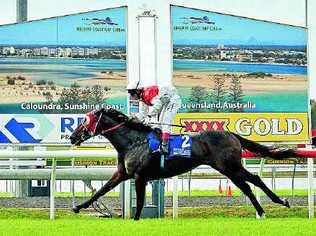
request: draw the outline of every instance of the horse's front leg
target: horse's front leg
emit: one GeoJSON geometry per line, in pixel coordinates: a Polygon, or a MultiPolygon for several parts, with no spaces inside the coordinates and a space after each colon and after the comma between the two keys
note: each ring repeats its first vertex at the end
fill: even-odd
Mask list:
{"type": "Polygon", "coordinates": [[[135,179],[136,195],[137,203],[136,212],[134,218],[134,220],[139,220],[140,218],[141,212],[143,208],[145,196],[146,182],[146,180],[137,174],[136,173],[135,179]]]}
{"type": "Polygon", "coordinates": [[[75,213],[79,213],[79,211],[83,208],[88,208],[92,203],[105,194],[111,190],[115,187],[120,183],[130,178],[125,172],[119,169],[113,174],[113,175],[110,179],[105,185],[101,187],[101,189],[96,192],[90,199],[79,205],[74,207],[73,210],[75,213]]]}

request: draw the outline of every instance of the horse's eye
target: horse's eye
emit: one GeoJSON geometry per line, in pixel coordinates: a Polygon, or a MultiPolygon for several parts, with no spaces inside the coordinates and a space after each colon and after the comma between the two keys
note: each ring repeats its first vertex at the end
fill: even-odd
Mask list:
{"type": "Polygon", "coordinates": [[[90,122],[90,117],[89,116],[85,116],[85,119],[83,121],[83,125],[85,126],[89,126],[90,122]]]}

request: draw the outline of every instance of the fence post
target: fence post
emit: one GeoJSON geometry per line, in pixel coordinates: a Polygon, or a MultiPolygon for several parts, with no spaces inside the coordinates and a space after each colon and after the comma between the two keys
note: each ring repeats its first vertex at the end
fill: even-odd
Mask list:
{"type": "MultiPolygon", "coordinates": [[[[9,180],[9,185],[10,197],[15,197],[16,194],[14,192],[14,186],[13,188],[15,181],[16,180],[9,180]]],[[[12,162],[13,164],[13,158],[10,158],[9,161],[10,164],[9,169],[12,170],[14,169],[12,162]]],[[[13,151],[13,147],[11,146],[9,146],[5,149],[8,151],[13,151]]]]}
{"type": "MultiPolygon", "coordinates": [[[[74,208],[76,206],[75,191],[75,180],[70,180],[70,190],[72,194],[72,207],[74,208]]],[[[72,157],[71,160],[71,166],[73,170],[75,167],[75,157],[72,157]]],[[[70,150],[74,150],[75,148],[76,147],[72,146],[71,145],[70,150]]]]}
{"type": "MultiPolygon", "coordinates": [[[[71,179],[70,184],[72,195],[72,207],[74,208],[76,204],[75,193],[75,182],[76,181],[72,180],[71,179]]],[[[75,165],[75,158],[72,158],[71,161],[72,168],[74,169],[75,165]]]]}
{"type": "Polygon", "coordinates": [[[131,180],[127,180],[122,183],[123,189],[123,215],[124,219],[130,219],[131,217],[131,184],[131,180]]]}
{"type": "Polygon", "coordinates": [[[56,178],[56,160],[54,157],[52,160],[51,172],[50,187],[50,220],[54,220],[55,218],[55,196],[56,178]]]}
{"type": "Polygon", "coordinates": [[[309,215],[309,219],[315,218],[314,217],[314,201],[313,184],[313,177],[314,179],[313,172],[313,168],[314,162],[313,158],[309,158],[307,159],[308,165],[308,201],[309,215]]]}
{"type": "Polygon", "coordinates": [[[178,176],[175,176],[171,179],[173,179],[173,219],[178,218],[178,176]]]}
{"type": "MultiPolygon", "coordinates": [[[[245,204],[248,205],[248,199],[246,195],[241,191],[241,197],[244,198],[245,204]]],[[[242,157],[242,164],[245,169],[247,169],[247,162],[246,158],[242,157]]]]}

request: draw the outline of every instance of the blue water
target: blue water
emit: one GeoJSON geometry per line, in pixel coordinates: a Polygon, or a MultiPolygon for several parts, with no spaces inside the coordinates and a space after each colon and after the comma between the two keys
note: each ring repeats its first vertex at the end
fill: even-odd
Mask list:
{"type": "MultiPolygon", "coordinates": [[[[59,78],[63,77],[69,79],[92,77],[94,72],[99,72],[103,70],[124,71],[126,70],[126,61],[121,60],[103,59],[96,60],[78,59],[0,59],[0,73],[30,73],[35,75],[39,73],[44,73],[49,77],[59,76],[59,78]]],[[[204,61],[182,60],[174,60],[173,66],[175,71],[179,70],[196,71],[203,71],[242,72],[246,72],[250,73],[255,72],[273,73],[280,74],[292,74],[307,75],[307,67],[305,66],[282,65],[272,64],[233,63],[204,61]]]]}
{"type": "Polygon", "coordinates": [[[213,72],[211,71],[234,72],[245,72],[249,73],[256,72],[270,73],[281,74],[292,74],[307,75],[307,66],[280,65],[276,64],[265,64],[243,63],[220,62],[204,61],[182,60],[174,60],[174,70],[198,71],[208,71],[213,72]]]}
{"type": "Polygon", "coordinates": [[[0,73],[18,73],[31,75],[33,79],[38,80],[44,79],[53,81],[57,84],[65,86],[68,86],[74,82],[74,80],[84,78],[95,77],[95,72],[108,71],[126,71],[126,61],[121,60],[101,59],[97,60],[81,59],[17,59],[7,58],[5,59],[0,59],[0,73]]]}

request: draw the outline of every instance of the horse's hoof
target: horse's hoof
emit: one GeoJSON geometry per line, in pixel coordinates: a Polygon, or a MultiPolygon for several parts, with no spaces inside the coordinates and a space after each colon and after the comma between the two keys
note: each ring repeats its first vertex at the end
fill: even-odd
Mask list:
{"type": "Polygon", "coordinates": [[[283,199],[283,205],[288,208],[290,208],[290,205],[287,199],[283,199]]]}
{"type": "Polygon", "coordinates": [[[102,214],[104,215],[100,215],[99,218],[112,218],[112,215],[108,214],[102,214]]]}
{"type": "Polygon", "coordinates": [[[76,206],[72,208],[72,211],[77,214],[80,212],[80,209],[76,206]]]}
{"type": "Polygon", "coordinates": [[[257,214],[257,219],[258,219],[262,220],[266,218],[264,211],[261,215],[257,214]]]}

